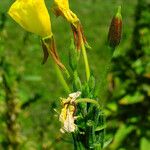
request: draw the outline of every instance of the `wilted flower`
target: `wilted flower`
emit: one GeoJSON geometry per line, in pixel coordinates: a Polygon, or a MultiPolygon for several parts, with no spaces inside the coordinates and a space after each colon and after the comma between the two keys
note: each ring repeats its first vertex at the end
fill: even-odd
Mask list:
{"type": "Polygon", "coordinates": [[[60,130],[62,133],[67,132],[74,132],[76,130],[76,126],[74,122],[75,120],[75,118],[74,113],[75,115],[76,107],[75,100],[80,96],[81,92],[77,91],[79,92],[72,93],[68,95],[70,96],[66,99],[62,99],[62,103],[63,107],[61,111],[61,113],[59,117],[59,119],[62,124],[62,128],[60,130]]]}
{"type": "Polygon", "coordinates": [[[88,44],[84,35],[83,31],[82,26],[79,19],[76,14],[71,11],[69,7],[69,3],[68,0],[54,0],[54,3],[53,10],[56,16],[63,16],[71,25],[72,30],[73,32],[75,44],[78,50],[80,50],[81,46],[81,45],[85,43],[88,47],[88,44]]]}
{"type": "Polygon", "coordinates": [[[113,48],[114,48],[119,45],[121,39],[122,29],[122,22],[121,9],[121,5],[120,7],[119,5],[118,10],[116,14],[113,18],[111,22],[111,24],[109,30],[108,38],[109,46],[113,48]]]}
{"type": "Polygon", "coordinates": [[[44,1],[45,0],[16,0],[12,5],[9,10],[8,13],[16,22],[26,30],[30,32],[34,33],[41,36],[41,37],[52,36],[51,25],[50,21],[50,17],[44,1]]]}

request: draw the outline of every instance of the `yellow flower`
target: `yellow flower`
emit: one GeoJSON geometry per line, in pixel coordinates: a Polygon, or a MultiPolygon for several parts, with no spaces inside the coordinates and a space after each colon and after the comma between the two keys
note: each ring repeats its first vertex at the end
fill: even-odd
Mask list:
{"type": "Polygon", "coordinates": [[[26,30],[30,32],[34,33],[41,36],[41,37],[52,36],[51,25],[50,21],[50,17],[44,1],[45,0],[16,0],[12,5],[9,10],[8,13],[18,24],[26,30]]]}
{"type": "Polygon", "coordinates": [[[45,63],[50,55],[51,55],[56,64],[63,70],[65,70],[67,73],[65,66],[62,64],[58,54],[52,32],[51,27],[50,17],[44,1],[45,0],[16,0],[12,5],[9,10],[8,13],[18,24],[26,30],[30,32],[34,33],[42,37],[42,44],[44,55],[43,63],[45,63]]]}
{"type": "Polygon", "coordinates": [[[77,16],[75,15],[77,14],[75,14],[71,11],[69,7],[69,3],[68,0],[54,0],[54,11],[56,15],[57,16],[61,15],[62,16],[65,18],[66,18],[66,20],[72,24],[73,24],[76,28],[79,22],[79,20],[77,16]]]}
{"type": "Polygon", "coordinates": [[[73,32],[75,44],[78,50],[80,50],[82,44],[86,44],[87,47],[89,47],[89,46],[84,35],[83,31],[82,26],[79,19],[76,14],[71,11],[69,7],[69,3],[68,0],[54,0],[54,3],[53,10],[56,16],[63,16],[71,25],[71,27],[73,32]]]}

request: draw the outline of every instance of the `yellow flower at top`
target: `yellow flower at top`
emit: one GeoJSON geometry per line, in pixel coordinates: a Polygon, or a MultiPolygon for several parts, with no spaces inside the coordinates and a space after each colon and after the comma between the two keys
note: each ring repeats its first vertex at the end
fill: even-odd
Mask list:
{"type": "Polygon", "coordinates": [[[78,17],[75,15],[77,14],[75,14],[71,11],[69,7],[69,3],[68,0],[54,0],[54,11],[56,15],[57,16],[61,15],[62,16],[65,18],[66,18],[66,20],[72,24],[73,24],[76,28],[79,21],[78,17]]]}
{"type": "Polygon", "coordinates": [[[18,24],[26,30],[30,32],[34,33],[42,37],[51,36],[52,36],[51,26],[50,17],[44,1],[45,0],[16,0],[12,5],[9,10],[8,13],[18,24]]]}
{"type": "Polygon", "coordinates": [[[51,55],[55,63],[63,70],[67,71],[64,65],[62,64],[58,54],[57,51],[53,35],[51,28],[50,16],[46,7],[45,2],[44,0],[16,0],[12,5],[9,10],[8,13],[18,24],[26,30],[30,32],[38,35],[42,37],[42,44],[44,56],[43,60],[43,64],[46,62],[49,56],[50,55],[51,55]]]}

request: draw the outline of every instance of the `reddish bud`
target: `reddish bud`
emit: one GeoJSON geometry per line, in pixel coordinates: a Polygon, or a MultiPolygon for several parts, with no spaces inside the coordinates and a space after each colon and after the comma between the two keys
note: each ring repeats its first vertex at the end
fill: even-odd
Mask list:
{"type": "Polygon", "coordinates": [[[121,39],[122,29],[122,22],[121,9],[121,5],[120,7],[119,5],[118,10],[116,14],[113,18],[111,22],[111,24],[109,30],[108,38],[109,46],[113,48],[114,48],[119,45],[121,39]]]}

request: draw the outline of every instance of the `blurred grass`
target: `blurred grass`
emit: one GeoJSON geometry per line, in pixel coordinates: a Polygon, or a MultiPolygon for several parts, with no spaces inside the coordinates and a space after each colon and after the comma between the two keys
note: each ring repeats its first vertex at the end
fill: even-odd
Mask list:
{"type": "MultiPolygon", "coordinates": [[[[0,57],[3,56],[14,65],[14,69],[21,74],[21,81],[19,84],[19,93],[21,104],[35,98],[37,94],[39,96],[38,101],[32,104],[28,107],[22,111],[19,121],[22,127],[22,132],[27,138],[27,143],[25,143],[25,148],[28,144],[35,149],[40,149],[41,144],[55,141],[55,138],[60,135],[59,130],[59,124],[58,119],[53,115],[57,114],[52,109],[59,106],[59,96],[66,96],[58,80],[56,79],[54,69],[50,58],[45,65],[41,65],[42,58],[43,56],[40,43],[38,37],[32,34],[26,32],[19,26],[6,14],[9,7],[13,1],[9,0],[0,0],[0,14],[4,13],[6,16],[6,21],[4,27],[0,32],[0,57]]],[[[94,72],[97,79],[97,84],[101,84],[101,80],[103,79],[103,75],[106,64],[110,56],[109,52],[107,48],[107,37],[108,29],[111,19],[115,12],[118,5],[122,5],[123,27],[123,37],[120,46],[116,49],[115,55],[121,54],[123,55],[125,49],[127,49],[130,45],[131,35],[133,27],[133,17],[136,0],[125,0],[127,1],[119,0],[74,0],[70,1],[70,6],[79,17],[83,25],[85,34],[89,43],[93,50],[88,50],[88,55],[91,68],[94,72]]],[[[57,18],[50,12],[51,16],[52,26],[53,32],[55,36],[59,53],[63,61],[67,65],[68,57],[68,52],[70,45],[70,38],[72,38],[72,34],[69,26],[66,21],[62,18],[57,18]]],[[[68,144],[71,150],[71,146],[69,143],[61,141],[62,142],[56,141],[56,142],[51,149],[64,149],[68,148],[68,144]]],[[[52,2],[47,0],[47,5],[50,9],[52,2]]],[[[80,68],[81,72],[84,68],[83,63],[82,62],[80,68]]],[[[102,93],[105,88],[101,89],[100,93],[102,93]]],[[[83,78],[84,76],[82,73],[81,75],[83,78]]]]}

